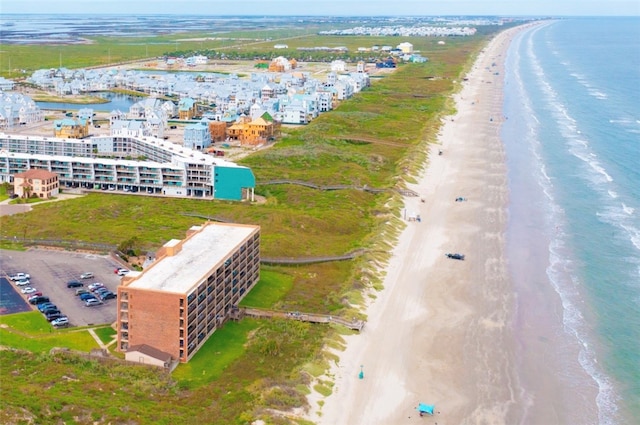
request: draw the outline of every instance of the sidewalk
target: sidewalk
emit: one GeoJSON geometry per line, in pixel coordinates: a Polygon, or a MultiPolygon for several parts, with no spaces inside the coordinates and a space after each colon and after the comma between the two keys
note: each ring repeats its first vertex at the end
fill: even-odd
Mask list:
{"type": "Polygon", "coordinates": [[[50,202],[57,202],[82,196],[84,195],[68,194],[60,194],[54,199],[48,200],[44,200],[36,203],[28,204],[9,204],[14,199],[9,198],[0,202],[0,216],[12,215],[31,211],[33,205],[45,203],[50,202]]]}

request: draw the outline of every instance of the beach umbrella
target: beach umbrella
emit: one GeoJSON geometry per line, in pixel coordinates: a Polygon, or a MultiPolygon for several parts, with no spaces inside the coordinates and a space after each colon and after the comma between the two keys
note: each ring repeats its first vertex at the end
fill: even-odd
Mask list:
{"type": "Polygon", "coordinates": [[[433,415],[435,405],[431,405],[423,403],[419,403],[418,407],[416,409],[422,414],[427,413],[425,414],[433,415]]]}

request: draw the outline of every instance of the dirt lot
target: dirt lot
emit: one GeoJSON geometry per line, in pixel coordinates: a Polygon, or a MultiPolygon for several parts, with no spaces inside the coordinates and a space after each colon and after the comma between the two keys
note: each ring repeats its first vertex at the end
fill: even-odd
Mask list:
{"type": "MultiPolygon", "coordinates": [[[[66,283],[71,280],[81,280],[85,287],[94,282],[100,282],[115,293],[121,279],[114,273],[114,268],[123,266],[109,256],[53,250],[34,249],[26,251],[16,251],[0,250],[0,275],[7,276],[20,272],[30,273],[31,277],[31,286],[42,292],[44,296],[48,296],[63,314],[67,315],[72,326],[81,326],[113,323],[116,319],[117,299],[107,300],[104,304],[92,307],[86,307],[82,301],[75,295],[76,288],[67,288],[66,283]],[[78,279],[83,272],[94,272],[94,279],[78,279]]],[[[21,290],[14,285],[19,294],[21,290]]]]}

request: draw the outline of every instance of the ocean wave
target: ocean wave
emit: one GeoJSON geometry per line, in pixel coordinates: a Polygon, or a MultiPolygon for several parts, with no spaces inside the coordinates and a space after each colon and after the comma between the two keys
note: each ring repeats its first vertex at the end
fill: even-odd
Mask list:
{"type": "Polygon", "coordinates": [[[639,225],[635,220],[635,208],[623,203],[606,206],[595,213],[601,222],[605,223],[614,228],[619,230],[618,237],[624,244],[632,243],[633,247],[626,248],[627,256],[625,257],[633,261],[640,263],[640,230],[639,225]],[[635,253],[633,248],[635,246],[635,253]]]}
{"type": "Polygon", "coordinates": [[[579,306],[585,304],[579,289],[583,284],[576,276],[573,262],[568,260],[569,256],[565,254],[566,249],[561,232],[549,245],[550,263],[546,273],[550,282],[555,291],[560,297],[563,308],[563,325],[566,333],[573,336],[580,347],[578,358],[578,362],[582,368],[595,383],[598,389],[596,400],[598,408],[599,423],[605,425],[613,425],[615,414],[620,398],[616,391],[612,381],[602,370],[597,361],[597,354],[590,344],[589,330],[579,306]]]}
{"type": "Polygon", "coordinates": [[[590,95],[594,97],[599,99],[603,99],[603,100],[608,98],[608,95],[598,90],[594,89],[590,89],[588,92],[590,95]]]}
{"type": "Polygon", "coordinates": [[[635,208],[627,206],[625,203],[622,203],[622,207],[624,212],[629,215],[633,215],[635,208]]]}
{"type": "MultiPolygon", "coordinates": [[[[549,263],[547,274],[550,283],[561,300],[563,308],[563,323],[565,332],[580,346],[577,362],[597,387],[597,397],[598,421],[600,425],[614,425],[620,399],[613,382],[598,363],[596,349],[597,343],[581,309],[586,303],[581,292],[583,285],[579,277],[580,267],[571,260],[574,257],[566,243],[565,224],[566,219],[564,210],[555,199],[554,183],[545,164],[540,140],[534,140],[531,146],[539,173],[537,180],[550,205],[550,221],[555,228],[555,234],[549,246],[549,263]]],[[[583,135],[579,124],[552,85],[552,79],[546,77],[544,68],[533,51],[529,49],[527,56],[530,60],[533,73],[546,101],[547,107],[556,123],[556,127],[563,138],[568,153],[581,161],[584,167],[581,177],[589,182],[597,192],[608,194],[608,199],[615,199],[618,195],[613,187],[614,180],[591,147],[589,139],[583,135]]],[[[585,87],[590,95],[600,99],[606,99],[606,94],[590,86],[585,77],[578,73],[572,73],[573,77],[585,87]]],[[[629,207],[625,210],[618,202],[618,212],[628,217],[629,207]]],[[[533,110],[530,116],[536,117],[529,121],[539,123],[533,110]]],[[[611,216],[606,219],[617,220],[611,216]]]]}

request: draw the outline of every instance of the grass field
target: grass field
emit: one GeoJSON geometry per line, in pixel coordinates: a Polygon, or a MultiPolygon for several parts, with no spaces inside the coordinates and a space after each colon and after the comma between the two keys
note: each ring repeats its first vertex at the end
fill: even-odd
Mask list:
{"type": "Polygon", "coordinates": [[[54,329],[38,310],[25,313],[18,313],[4,316],[0,316],[0,346],[5,346],[37,353],[47,353],[53,348],[58,347],[87,352],[99,346],[93,338],[86,330],[54,329]]]}
{"type": "MultiPolygon", "coordinates": [[[[187,228],[200,221],[184,214],[212,216],[261,226],[261,255],[267,257],[300,257],[343,254],[362,247],[366,253],[354,260],[289,267],[263,266],[261,281],[242,303],[248,306],[359,316],[357,303],[362,302],[363,290],[380,284],[377,268],[387,260],[393,239],[403,225],[399,218],[401,199],[392,189],[402,187],[420,171],[428,144],[435,139],[442,115],[452,112],[449,96],[457,87],[459,78],[492,31],[486,30],[482,36],[450,39],[443,47],[428,39],[410,40],[431,61],[425,64],[404,65],[363,92],[301,129],[288,129],[281,142],[240,161],[253,169],[258,183],[255,191],[267,199],[261,204],[162,199],[98,193],[63,202],[36,204],[30,213],[3,217],[0,236],[78,240],[114,244],[135,237],[145,249],[154,250],[170,238],[183,238],[187,228]],[[390,189],[375,195],[359,190],[321,191],[295,185],[271,185],[263,183],[275,178],[302,180],[322,185],[339,184],[390,189]]],[[[270,424],[294,423],[272,412],[304,406],[312,371],[324,370],[330,357],[321,348],[337,334],[334,328],[294,321],[245,319],[218,330],[187,365],[180,365],[171,377],[157,370],[47,353],[49,345],[21,342],[16,333],[0,328],[1,344],[29,351],[0,351],[0,378],[13,384],[0,386],[0,422],[64,423],[246,424],[263,417],[270,424]]],[[[122,41],[110,39],[89,47],[74,45],[74,65],[104,61],[106,48],[114,58],[130,59],[133,54],[116,46],[122,41]]],[[[44,55],[38,67],[57,66],[58,53],[23,48],[23,56],[44,55]]],[[[42,333],[39,322],[29,316],[20,324],[26,335],[42,333]]],[[[359,44],[364,40],[335,38],[331,42],[359,44]]],[[[302,38],[287,42],[293,48],[314,38],[302,38]]],[[[322,382],[318,389],[324,393],[331,391],[331,385],[322,382]]],[[[102,342],[108,340],[109,330],[99,331],[102,342]]],[[[70,332],[59,332],[61,338],[77,338],[70,332]]],[[[79,340],[72,343],[78,348],[85,342],[79,340]]]]}

